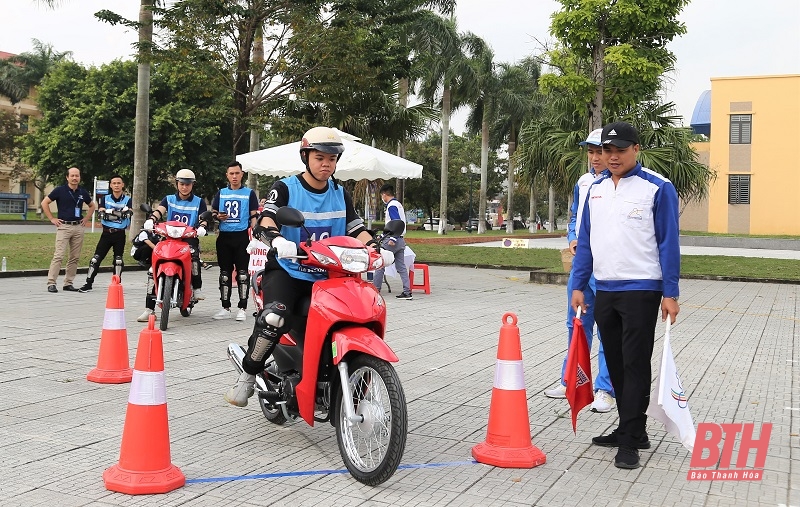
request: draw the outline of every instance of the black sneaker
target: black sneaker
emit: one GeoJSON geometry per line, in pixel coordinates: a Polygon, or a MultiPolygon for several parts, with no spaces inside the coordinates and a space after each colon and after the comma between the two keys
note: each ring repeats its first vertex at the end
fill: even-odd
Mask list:
{"type": "Polygon", "coordinates": [[[629,447],[620,446],[615,458],[615,465],[617,468],[628,469],[635,469],[640,467],[639,454],[637,450],[629,447]]]}
{"type": "Polygon", "coordinates": [[[48,285],[47,290],[48,292],[53,293],[57,293],[58,291],[58,290],[54,284],[50,284],[52,285],[48,285]]]}
{"type": "Polygon", "coordinates": [[[397,298],[395,299],[406,300],[411,300],[413,299],[413,295],[411,293],[407,292],[403,292],[395,297],[397,298]]]}
{"type": "MultiPolygon", "coordinates": [[[[594,445],[606,447],[618,447],[619,445],[617,434],[616,428],[611,434],[591,438],[594,445]]],[[[637,449],[649,449],[651,446],[647,435],[645,434],[636,446],[637,449]]]]}
{"type": "Polygon", "coordinates": [[[64,291],[75,292],[79,292],[79,289],[77,289],[72,285],[66,285],[62,287],[63,292],[64,291]]]}
{"type": "Polygon", "coordinates": [[[82,287],[77,290],[82,293],[86,293],[92,291],[92,284],[88,283],[87,283],[82,286],[82,287]]]}

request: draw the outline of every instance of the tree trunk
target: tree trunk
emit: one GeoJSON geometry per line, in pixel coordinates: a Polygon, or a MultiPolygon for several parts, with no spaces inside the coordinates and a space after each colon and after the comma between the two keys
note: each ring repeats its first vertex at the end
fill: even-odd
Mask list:
{"type": "Polygon", "coordinates": [[[593,100],[589,105],[589,132],[603,126],[602,112],[604,97],[604,62],[605,46],[601,39],[592,49],[592,71],[595,83],[595,96],[593,100]]]}
{"type": "MultiPolygon", "coordinates": [[[[409,82],[407,78],[400,78],[398,86],[398,90],[399,104],[403,109],[407,108],[408,100],[408,94],[409,82]]],[[[401,178],[396,178],[396,198],[402,203],[404,203],[404,193],[405,181],[401,178]]],[[[406,157],[406,143],[402,141],[398,143],[397,156],[404,158],[406,157]]]]}
{"type": "MultiPolygon", "coordinates": [[[[507,194],[508,200],[507,204],[508,220],[506,224],[506,232],[509,234],[513,234],[514,230],[513,198],[514,186],[514,170],[515,172],[513,158],[516,148],[516,141],[509,141],[508,146],[508,154],[509,158],[508,169],[508,185],[507,194]]],[[[513,128],[510,138],[515,139],[513,128]]]]}
{"type": "MultiPolygon", "coordinates": [[[[260,139],[259,131],[255,129],[251,129],[250,134],[250,142],[249,151],[251,152],[258,151],[259,147],[260,139]]],[[[258,175],[254,173],[248,173],[247,186],[255,192],[258,198],[258,175]]]]}
{"type": "Polygon", "coordinates": [[[537,231],[536,210],[536,202],[535,187],[532,181],[531,183],[530,190],[530,196],[529,219],[529,232],[533,233],[537,231]]]}
{"type": "Polygon", "coordinates": [[[549,222],[548,229],[549,232],[553,232],[555,225],[554,204],[555,196],[554,189],[552,185],[550,185],[548,191],[548,199],[549,203],[548,208],[548,218],[549,222]]]}
{"type": "Polygon", "coordinates": [[[481,132],[481,172],[480,189],[478,207],[478,235],[486,232],[485,224],[486,220],[487,182],[489,142],[489,130],[488,117],[484,109],[481,132]]]}
{"type": "Polygon", "coordinates": [[[442,151],[441,174],[441,190],[439,215],[440,215],[438,234],[442,235],[446,234],[448,198],[447,200],[448,182],[449,152],[449,130],[451,89],[446,85],[443,90],[441,120],[442,118],[442,151]]]}
{"type": "Polygon", "coordinates": [[[132,200],[135,205],[129,234],[137,234],[145,219],[144,213],[137,207],[144,202],[149,204],[147,192],[148,162],[149,130],[149,100],[150,78],[150,61],[153,27],[153,17],[152,10],[155,0],[141,0],[139,18],[139,38],[136,111],[135,119],[134,162],[134,173],[132,191],[132,200]]]}

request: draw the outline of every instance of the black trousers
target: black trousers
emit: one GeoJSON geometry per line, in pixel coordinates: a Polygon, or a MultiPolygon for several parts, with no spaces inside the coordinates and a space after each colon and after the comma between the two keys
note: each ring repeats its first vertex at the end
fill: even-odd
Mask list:
{"type": "Polygon", "coordinates": [[[661,291],[634,291],[612,292],[597,290],[594,315],[604,349],[607,366],[616,397],[618,414],[620,420],[616,435],[621,446],[633,447],[646,433],[645,426],[647,418],[645,412],[649,403],[651,384],[651,359],[654,345],[655,327],[657,323],[662,295],[661,291]]]}
{"type": "Polygon", "coordinates": [[[91,284],[99,271],[99,266],[105,258],[109,251],[113,248],[113,253],[114,257],[122,257],[126,244],[126,231],[123,229],[117,229],[112,232],[108,232],[105,228],[99,239],[95,250],[94,255],[99,257],[96,270],[92,273],[91,277],[87,277],[87,282],[91,284]]]}
{"type": "MultiPolygon", "coordinates": [[[[216,241],[217,258],[220,272],[227,272],[230,276],[227,283],[229,298],[221,301],[224,308],[231,308],[230,297],[232,286],[232,279],[236,277],[235,265],[236,271],[243,271],[247,272],[250,260],[250,256],[246,250],[250,240],[247,230],[242,231],[230,232],[219,231],[216,241]]],[[[240,299],[238,307],[247,309],[247,296],[243,299],[240,299]]]]}

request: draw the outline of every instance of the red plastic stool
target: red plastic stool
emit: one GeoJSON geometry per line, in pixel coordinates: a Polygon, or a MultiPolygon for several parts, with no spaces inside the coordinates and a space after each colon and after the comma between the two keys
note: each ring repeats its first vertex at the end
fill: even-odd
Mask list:
{"type": "Polygon", "coordinates": [[[409,276],[412,293],[414,289],[423,289],[426,295],[431,293],[429,272],[429,268],[427,264],[423,264],[415,263],[412,269],[409,270],[409,276]],[[423,284],[418,285],[414,283],[414,270],[421,270],[423,273],[423,284]]]}

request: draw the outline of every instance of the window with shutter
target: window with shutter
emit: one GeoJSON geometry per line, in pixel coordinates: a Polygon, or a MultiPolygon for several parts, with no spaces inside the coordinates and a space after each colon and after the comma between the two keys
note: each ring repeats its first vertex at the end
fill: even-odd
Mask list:
{"type": "Polygon", "coordinates": [[[751,144],[752,115],[749,114],[745,115],[730,115],[730,144],[751,144]]]}
{"type": "Polygon", "coordinates": [[[751,179],[750,175],[729,175],[729,195],[728,204],[750,204],[750,189],[751,179]]]}

